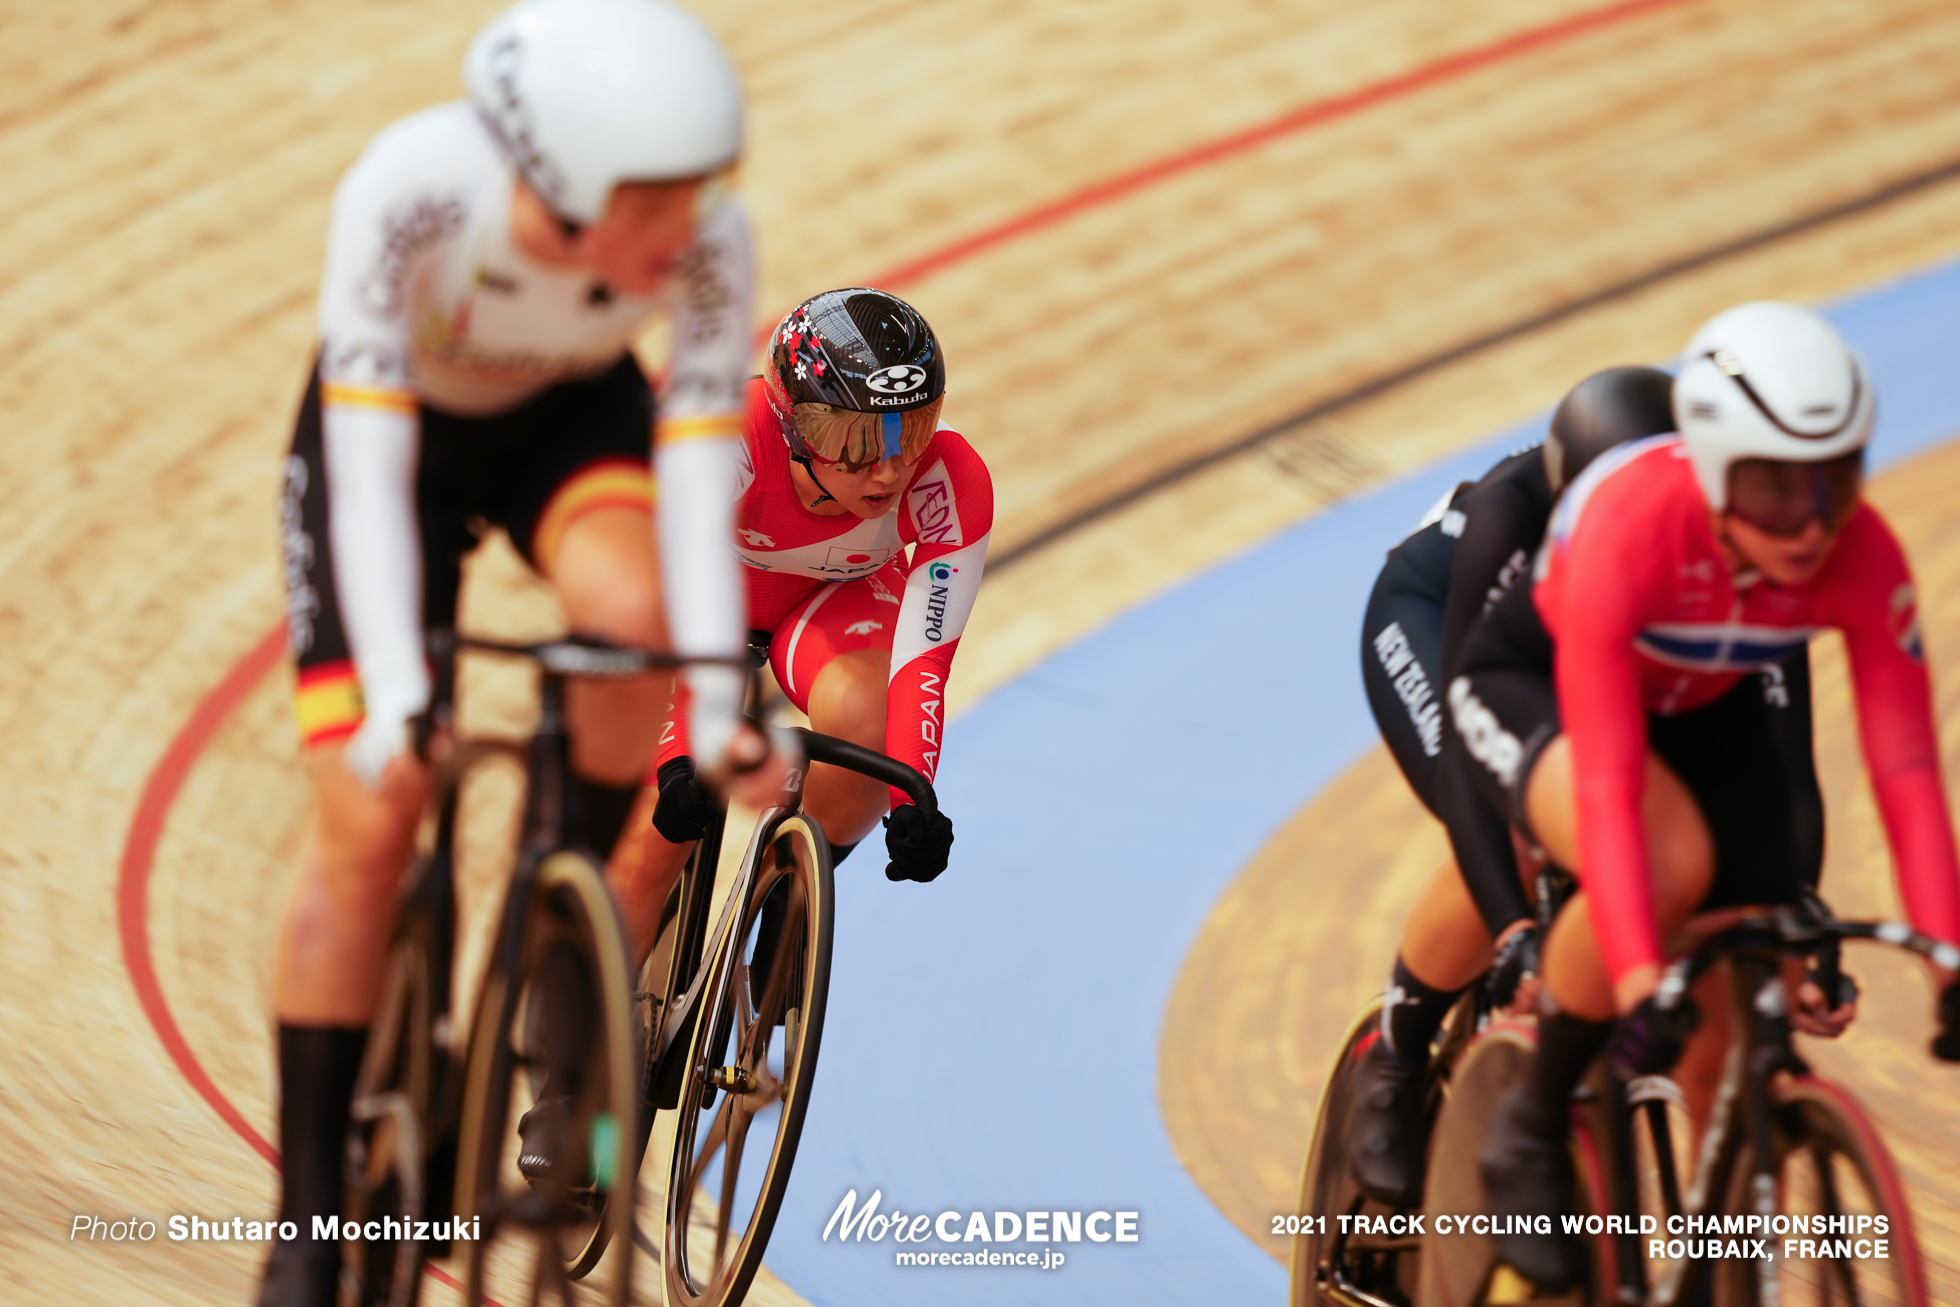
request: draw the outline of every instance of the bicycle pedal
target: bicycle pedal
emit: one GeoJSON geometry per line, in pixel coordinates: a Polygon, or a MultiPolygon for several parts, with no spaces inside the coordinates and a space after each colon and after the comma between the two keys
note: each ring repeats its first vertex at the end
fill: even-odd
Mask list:
{"type": "Polygon", "coordinates": [[[745,1068],[738,1066],[726,1066],[712,1069],[707,1076],[708,1083],[715,1088],[733,1094],[752,1094],[760,1087],[760,1080],[745,1068]]]}

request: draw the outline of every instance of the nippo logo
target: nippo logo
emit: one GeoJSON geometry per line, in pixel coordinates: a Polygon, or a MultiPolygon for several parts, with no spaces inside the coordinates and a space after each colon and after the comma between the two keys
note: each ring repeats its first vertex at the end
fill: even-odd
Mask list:
{"type": "Polygon", "coordinates": [[[932,580],[942,582],[949,580],[959,570],[942,563],[934,563],[929,568],[929,575],[932,580]]]}
{"type": "Polygon", "coordinates": [[[927,375],[923,368],[909,364],[898,364],[883,368],[869,374],[865,384],[870,390],[883,394],[905,394],[918,389],[926,383],[927,375]]]}

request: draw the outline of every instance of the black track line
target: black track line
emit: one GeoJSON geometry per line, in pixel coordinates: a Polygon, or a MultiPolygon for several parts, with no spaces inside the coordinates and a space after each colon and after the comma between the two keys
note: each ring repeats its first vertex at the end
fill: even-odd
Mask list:
{"type": "Polygon", "coordinates": [[[1891,182],[1874,190],[1695,252],[1432,353],[1186,460],[1095,503],[993,556],[987,561],[995,569],[1011,565],[1128,506],[1277,437],[1476,354],[1681,275],[1886,204],[1960,177],[1960,158],[1891,182]]]}

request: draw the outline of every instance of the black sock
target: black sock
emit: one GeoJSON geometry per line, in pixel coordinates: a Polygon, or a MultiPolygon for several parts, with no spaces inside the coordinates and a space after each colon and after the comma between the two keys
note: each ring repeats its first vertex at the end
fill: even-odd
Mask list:
{"type": "Polygon", "coordinates": [[[1432,1039],[1462,990],[1450,991],[1436,990],[1415,977],[1398,953],[1394,966],[1382,1018],[1383,1041],[1390,1055],[1406,1066],[1419,1067],[1427,1064],[1432,1039]]]}
{"type": "Polygon", "coordinates": [[[1599,1054],[1612,1030],[1614,1023],[1589,1021],[1563,1012],[1539,1018],[1537,1047],[1526,1075],[1526,1096],[1534,1114],[1548,1127],[1561,1126],[1567,1118],[1572,1095],[1593,1059],[1599,1054]]]}
{"type": "Polygon", "coordinates": [[[280,1219],[299,1226],[299,1241],[312,1241],[312,1217],[337,1215],[341,1206],[342,1168],[351,1099],[368,1035],[364,1028],[297,1026],[281,1023],[278,1028],[278,1054],[281,1085],[279,1132],[282,1178],[280,1219]]]}
{"type": "Polygon", "coordinates": [[[862,841],[855,841],[850,843],[832,846],[833,869],[840,865],[858,845],[862,841]]]}
{"type": "Polygon", "coordinates": [[[636,783],[620,787],[573,774],[571,779],[573,792],[582,817],[585,834],[590,847],[603,859],[609,857],[627,821],[641,788],[636,783]]]}

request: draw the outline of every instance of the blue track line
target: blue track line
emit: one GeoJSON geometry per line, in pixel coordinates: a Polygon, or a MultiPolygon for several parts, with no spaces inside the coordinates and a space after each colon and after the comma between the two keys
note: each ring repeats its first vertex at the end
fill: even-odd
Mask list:
{"type": "MultiPolygon", "coordinates": [[[[1360,687],[1356,632],[1380,558],[1443,491],[1544,430],[1540,416],[1463,453],[1332,508],[1166,592],[1005,685],[951,727],[939,792],[959,831],[952,869],[934,886],[887,884],[876,837],[839,872],[835,966],[820,1071],[788,1199],[769,1247],[772,1269],[818,1307],[887,1305],[1282,1303],[1286,1274],[1220,1214],[1175,1158],[1155,1101],[1159,1023],[1179,969],[1207,912],[1248,860],[1299,807],[1352,763],[1376,738],[1360,687]],[[897,1268],[896,1251],[984,1251],[986,1243],[822,1242],[825,1223],[848,1189],[909,1214],[984,1211],[1138,1211],[1137,1243],[1052,1243],[1068,1256],[1064,1268],[897,1268]]],[[[1880,399],[1874,467],[1901,461],[1960,429],[1960,270],[1957,262],[1866,292],[1827,311],[1872,367],[1880,399]]],[[[990,1246],[1020,1253],[1045,1246],[1024,1241],[990,1246]]]]}

